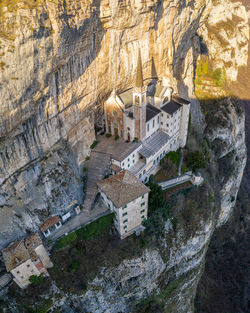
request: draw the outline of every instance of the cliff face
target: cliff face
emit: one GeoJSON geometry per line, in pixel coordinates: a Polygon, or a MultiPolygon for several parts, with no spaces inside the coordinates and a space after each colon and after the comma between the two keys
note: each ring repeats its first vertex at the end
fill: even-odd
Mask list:
{"type": "MultiPolygon", "coordinates": [[[[144,299],[151,297],[154,304],[165,312],[191,313],[197,284],[201,275],[207,248],[214,228],[226,222],[234,206],[246,159],[244,128],[244,114],[236,100],[229,98],[200,104],[195,100],[193,83],[196,59],[201,52],[200,37],[203,28],[204,39],[210,54],[219,59],[212,46],[218,41],[212,40],[206,22],[211,10],[217,10],[211,0],[185,1],[174,0],[92,1],[65,0],[56,2],[44,1],[29,2],[3,1],[0,5],[0,83],[0,130],[0,247],[11,241],[28,230],[34,230],[47,217],[75,199],[82,201],[81,168],[95,137],[94,121],[100,123],[103,100],[115,89],[122,90],[132,86],[139,48],[141,49],[144,77],[151,78],[152,57],[159,77],[165,77],[181,96],[193,98],[191,110],[193,132],[189,139],[189,145],[205,144],[211,156],[208,171],[203,173],[206,179],[206,185],[200,189],[194,189],[182,198],[174,200],[173,206],[180,206],[179,212],[171,212],[178,220],[176,232],[169,221],[165,226],[165,233],[158,243],[133,259],[126,259],[117,267],[102,267],[88,286],[88,290],[78,295],[69,292],[64,294],[55,286],[49,291],[54,307],[66,312],[131,312],[144,299]]],[[[240,62],[238,57],[232,67],[219,63],[235,75],[236,67],[246,60],[244,52],[248,40],[243,19],[234,25],[235,46],[230,50],[231,42],[227,43],[226,54],[235,51],[243,56],[240,62]]],[[[229,2],[223,8],[222,20],[234,10],[229,2]]],[[[242,9],[238,4],[234,15],[241,15],[242,9]]],[[[213,24],[214,18],[209,17],[208,22],[213,24]]],[[[14,305],[10,311],[19,312],[14,305]]]]}
{"type": "Polygon", "coordinates": [[[82,189],[79,183],[81,165],[89,152],[89,147],[94,139],[94,119],[98,119],[103,101],[114,88],[120,90],[128,88],[133,82],[138,50],[141,49],[143,68],[145,78],[151,77],[152,56],[159,77],[165,76],[182,95],[192,94],[193,52],[193,42],[197,41],[195,36],[197,30],[207,17],[211,6],[211,1],[148,1],[90,1],[86,2],[80,1],[35,1],[31,2],[3,1],[0,6],[1,29],[0,38],[1,81],[0,90],[1,97],[0,116],[0,222],[1,232],[0,245],[13,239],[27,230],[34,230],[44,217],[67,205],[73,199],[82,200],[82,189]],[[49,170],[57,166],[58,162],[63,164],[58,174],[54,175],[49,170]],[[189,93],[187,85],[191,87],[189,93]]]}
{"type": "Polygon", "coordinates": [[[238,67],[247,65],[248,55],[249,30],[248,21],[248,16],[246,8],[239,2],[227,0],[220,0],[215,1],[208,18],[205,24],[198,31],[207,45],[209,52],[209,57],[212,61],[215,68],[224,68],[226,75],[228,81],[237,81],[238,67]]]}

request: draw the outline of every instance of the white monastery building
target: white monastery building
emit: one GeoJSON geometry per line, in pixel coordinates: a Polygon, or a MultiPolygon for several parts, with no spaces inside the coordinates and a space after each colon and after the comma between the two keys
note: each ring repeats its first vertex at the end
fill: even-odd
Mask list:
{"type": "Polygon", "coordinates": [[[154,81],[147,86],[144,86],[140,52],[139,50],[135,85],[134,87],[120,93],[113,92],[104,105],[104,113],[106,132],[121,138],[128,142],[135,141],[134,147],[126,152],[121,159],[113,157],[112,163],[120,167],[124,170],[128,170],[143,182],[147,182],[151,174],[154,174],[160,161],[169,151],[177,149],[186,145],[189,118],[190,102],[174,94],[172,87],[160,81],[154,81]]]}
{"type": "Polygon", "coordinates": [[[150,189],[141,182],[132,174],[129,171],[125,170],[119,173],[114,175],[109,178],[105,179],[97,184],[102,198],[105,203],[116,216],[115,221],[115,226],[117,229],[121,238],[122,239],[130,235],[135,232],[140,231],[142,220],[147,219],[148,211],[148,196],[150,189]]]}
{"type": "Polygon", "coordinates": [[[30,282],[29,278],[33,275],[39,276],[41,274],[48,274],[47,269],[53,266],[53,265],[38,233],[34,233],[29,237],[16,242],[12,243],[6,248],[2,250],[3,257],[5,264],[7,272],[10,272],[13,276],[15,281],[19,287],[24,288],[28,286],[30,282]]]}

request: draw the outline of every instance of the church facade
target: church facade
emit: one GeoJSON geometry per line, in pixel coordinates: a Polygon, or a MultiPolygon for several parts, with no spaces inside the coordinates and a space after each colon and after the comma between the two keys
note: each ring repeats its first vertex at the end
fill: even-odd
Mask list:
{"type": "Polygon", "coordinates": [[[172,150],[176,150],[180,147],[184,147],[186,143],[188,129],[190,102],[176,95],[172,87],[159,80],[144,86],[141,58],[139,51],[135,83],[134,87],[120,93],[113,92],[104,105],[104,112],[106,132],[129,142],[134,141],[140,143],[124,160],[119,160],[113,159],[112,162],[124,170],[128,170],[143,182],[147,181],[149,176],[165,154],[172,150]]]}

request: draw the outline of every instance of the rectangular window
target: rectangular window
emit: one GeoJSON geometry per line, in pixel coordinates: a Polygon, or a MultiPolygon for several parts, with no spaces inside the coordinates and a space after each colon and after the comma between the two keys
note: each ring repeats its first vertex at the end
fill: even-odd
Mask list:
{"type": "Polygon", "coordinates": [[[124,162],[123,161],[122,166],[124,166],[124,162]]]}
{"type": "Polygon", "coordinates": [[[167,124],[167,128],[169,125],[170,124],[167,124]]]}
{"type": "Polygon", "coordinates": [[[144,195],[142,195],[142,200],[144,197],[144,195]]]}
{"type": "Polygon", "coordinates": [[[161,113],[162,118],[163,117],[163,113],[161,113]]]}
{"type": "Polygon", "coordinates": [[[145,209],[144,209],[140,211],[141,214],[145,212],[145,209]]]}
{"type": "Polygon", "coordinates": [[[146,217],[143,215],[140,217],[143,219],[146,217]]]}
{"type": "Polygon", "coordinates": [[[130,164],[128,164],[128,169],[130,166],[130,164]]]}
{"type": "Polygon", "coordinates": [[[126,229],[127,227],[127,225],[126,225],[122,228],[126,229]]]}
{"type": "Polygon", "coordinates": [[[124,223],[128,222],[128,219],[126,219],[122,222],[124,223]]]}
{"type": "Polygon", "coordinates": [[[131,160],[128,158],[127,161],[128,162],[131,160]]]}
{"type": "Polygon", "coordinates": [[[153,129],[155,125],[155,120],[153,120],[153,129]]]}
{"type": "Polygon", "coordinates": [[[122,214],[123,217],[127,215],[129,213],[126,212],[122,214]]]}
{"type": "Polygon", "coordinates": [[[161,122],[161,125],[163,125],[163,122],[161,122]]]}
{"type": "Polygon", "coordinates": [[[159,117],[160,119],[159,115],[157,119],[158,125],[159,123],[159,117]]]}
{"type": "Polygon", "coordinates": [[[145,205],[145,202],[143,202],[142,204],[141,202],[141,207],[145,205]]]}
{"type": "Polygon", "coordinates": [[[147,130],[149,133],[149,123],[147,126],[147,130]]]}
{"type": "Polygon", "coordinates": [[[125,205],[121,208],[123,209],[127,208],[127,205],[125,205]]]}
{"type": "Polygon", "coordinates": [[[133,154],[133,159],[135,156],[135,154],[133,154]]]}
{"type": "Polygon", "coordinates": [[[133,163],[135,163],[135,160],[133,160],[133,163]]]}

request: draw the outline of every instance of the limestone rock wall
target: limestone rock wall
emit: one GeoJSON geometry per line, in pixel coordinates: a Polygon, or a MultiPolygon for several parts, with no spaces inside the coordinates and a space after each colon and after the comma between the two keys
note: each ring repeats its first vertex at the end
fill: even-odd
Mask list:
{"type": "MultiPolygon", "coordinates": [[[[101,112],[103,101],[114,88],[120,90],[128,88],[133,84],[138,50],[141,49],[143,68],[145,78],[151,78],[151,66],[153,58],[158,76],[166,76],[170,83],[185,96],[189,93],[188,86],[192,86],[193,42],[197,29],[203,24],[209,12],[211,4],[211,0],[185,1],[159,1],[155,0],[131,1],[78,1],[45,1],[3,1],[0,5],[0,20],[1,24],[0,41],[0,156],[0,225],[5,235],[0,235],[1,246],[7,238],[11,240],[20,233],[18,229],[34,229],[43,220],[34,214],[35,210],[44,210],[45,215],[60,209],[55,192],[50,202],[43,195],[47,194],[47,186],[39,184],[40,192],[28,187],[34,182],[29,173],[40,167],[40,162],[46,168],[46,155],[67,147],[72,161],[78,169],[78,178],[80,178],[80,169],[94,139],[94,112],[101,112]],[[18,212],[22,212],[20,219],[16,219],[16,213],[20,216],[18,212]],[[27,186],[26,193],[18,192],[27,186]]],[[[62,201],[66,206],[68,198],[62,186],[62,201]]],[[[50,182],[52,190],[59,185],[60,180],[50,182]]],[[[71,176],[70,165],[66,165],[64,170],[71,176]]],[[[80,199],[81,185],[77,186],[78,194],[80,199]]]]}
{"type": "Polygon", "coordinates": [[[211,109],[205,119],[210,122],[209,123],[205,131],[205,133],[215,153],[215,161],[218,165],[216,177],[220,187],[221,207],[217,223],[217,226],[221,226],[222,224],[226,223],[230,216],[235,205],[246,162],[245,125],[245,115],[242,107],[237,100],[231,98],[216,101],[215,107],[211,109]]]}
{"type": "MultiPolygon", "coordinates": [[[[33,231],[49,215],[56,212],[73,200],[82,201],[81,168],[89,151],[89,147],[95,138],[94,121],[100,117],[103,102],[113,89],[122,90],[132,86],[136,67],[138,48],[141,49],[144,76],[150,80],[152,57],[159,77],[164,76],[182,96],[194,97],[194,69],[197,56],[201,52],[199,34],[215,4],[210,0],[128,0],[118,1],[112,0],[92,1],[72,0],[19,2],[3,0],[0,5],[0,172],[0,247],[28,231],[33,231]]],[[[175,281],[171,296],[165,298],[165,312],[193,313],[193,301],[204,261],[205,254],[214,228],[227,220],[233,207],[245,164],[244,113],[232,99],[218,100],[217,107],[213,106],[205,119],[197,100],[192,102],[192,123],[199,132],[204,132],[213,153],[214,168],[210,169],[214,185],[210,186],[205,197],[217,192],[218,211],[210,202],[206,207],[199,197],[185,210],[175,233],[170,223],[166,224],[165,236],[159,249],[146,250],[141,258],[125,260],[116,268],[103,268],[89,285],[87,292],[81,295],[65,295],[53,306],[67,312],[98,312],[102,310],[114,312],[131,312],[135,303],[154,294],[160,295],[163,289],[162,284],[166,287],[175,281]]],[[[234,78],[237,65],[245,63],[244,53],[246,34],[242,18],[234,27],[238,40],[228,43],[227,48],[235,43],[235,51],[243,56],[241,61],[237,58],[232,67],[225,65],[234,78]]],[[[219,66],[224,66],[212,49],[217,49],[216,42],[206,37],[206,27],[204,38],[219,66]]],[[[222,12],[223,17],[235,10],[238,17],[241,7],[226,3],[222,12]]],[[[213,24],[214,18],[209,17],[209,22],[213,24]]],[[[221,55],[225,52],[220,46],[221,55]]]]}
{"type": "Polygon", "coordinates": [[[198,33],[207,45],[209,57],[211,60],[215,68],[225,68],[227,81],[237,81],[238,67],[247,65],[248,53],[249,35],[248,14],[246,8],[240,1],[220,0],[215,0],[213,4],[210,14],[205,24],[199,29],[198,33]]]}

